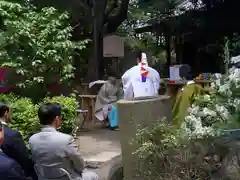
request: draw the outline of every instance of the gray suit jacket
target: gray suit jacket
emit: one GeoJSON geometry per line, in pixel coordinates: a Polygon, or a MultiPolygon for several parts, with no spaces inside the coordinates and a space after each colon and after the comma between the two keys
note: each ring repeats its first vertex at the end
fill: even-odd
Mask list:
{"type": "MultiPolygon", "coordinates": [[[[37,133],[30,137],[29,142],[33,160],[37,165],[52,166],[59,168],[62,168],[69,172],[73,179],[75,180],[81,179],[81,175],[84,167],[84,162],[78,150],[78,148],[72,136],[59,132],[53,127],[44,127],[41,132],[37,133]]],[[[56,171],[46,168],[44,172],[47,176],[52,178],[54,177],[60,180],[67,179],[61,176],[61,174],[56,171]]]]}

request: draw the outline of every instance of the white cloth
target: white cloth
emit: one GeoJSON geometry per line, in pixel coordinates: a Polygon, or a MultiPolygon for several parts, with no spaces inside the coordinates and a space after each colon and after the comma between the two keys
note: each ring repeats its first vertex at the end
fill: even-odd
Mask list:
{"type": "Polygon", "coordinates": [[[106,119],[108,115],[109,110],[112,109],[113,105],[111,104],[106,104],[108,105],[104,105],[101,110],[100,110],[96,112],[95,113],[95,117],[100,121],[102,121],[106,119]]]}
{"type": "Polygon", "coordinates": [[[122,77],[123,88],[124,94],[124,99],[129,99],[134,97],[153,96],[157,96],[158,94],[158,90],[160,86],[160,76],[158,72],[154,69],[148,66],[147,65],[146,69],[148,72],[147,79],[146,77],[146,82],[142,82],[141,71],[141,65],[139,62],[139,64],[126,71],[122,77]]]}
{"type": "MultiPolygon", "coordinates": [[[[191,80],[186,83],[188,85],[195,84],[195,81],[193,80],[191,80]]],[[[184,86],[181,90],[182,92],[184,90],[184,86]]]]}
{"type": "Polygon", "coordinates": [[[0,120],[0,121],[3,125],[8,126],[7,122],[5,120],[1,119],[0,120]]]}
{"type": "Polygon", "coordinates": [[[102,80],[99,80],[95,81],[89,83],[89,88],[93,87],[95,84],[103,84],[107,82],[108,81],[102,80]]]}

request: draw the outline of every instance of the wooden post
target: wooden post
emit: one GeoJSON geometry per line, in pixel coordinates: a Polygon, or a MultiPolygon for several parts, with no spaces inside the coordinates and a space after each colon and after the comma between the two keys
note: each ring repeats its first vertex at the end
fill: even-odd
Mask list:
{"type": "MultiPolygon", "coordinates": [[[[166,37],[166,42],[167,56],[167,65],[168,67],[172,64],[171,63],[171,36],[167,34],[165,37],[166,37]]],[[[170,73],[168,72],[168,75],[170,73]]],[[[169,68],[168,69],[169,72],[169,69],[169,68]]]]}

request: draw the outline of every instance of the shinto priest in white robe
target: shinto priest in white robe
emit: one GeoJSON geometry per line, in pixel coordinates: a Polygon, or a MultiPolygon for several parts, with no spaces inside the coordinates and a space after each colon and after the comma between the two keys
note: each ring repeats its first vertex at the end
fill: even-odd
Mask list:
{"type": "Polygon", "coordinates": [[[158,96],[158,91],[160,87],[160,76],[158,72],[154,69],[148,66],[147,58],[145,52],[141,54],[140,62],[135,66],[131,68],[124,73],[122,77],[122,81],[124,94],[124,99],[129,99],[139,97],[158,96]]]}

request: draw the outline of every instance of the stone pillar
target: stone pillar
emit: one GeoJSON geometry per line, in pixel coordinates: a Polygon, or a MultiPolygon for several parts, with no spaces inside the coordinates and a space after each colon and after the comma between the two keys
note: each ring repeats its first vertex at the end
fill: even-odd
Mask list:
{"type": "Polygon", "coordinates": [[[136,149],[136,145],[130,143],[135,137],[138,125],[142,125],[145,126],[149,125],[155,121],[160,120],[164,117],[170,122],[172,119],[172,102],[169,96],[160,96],[153,98],[147,98],[149,99],[144,98],[136,100],[121,100],[117,103],[120,125],[119,124],[120,129],[122,156],[123,161],[124,177],[128,180],[139,180],[140,177],[136,177],[137,173],[137,158],[133,153],[136,149]]]}

